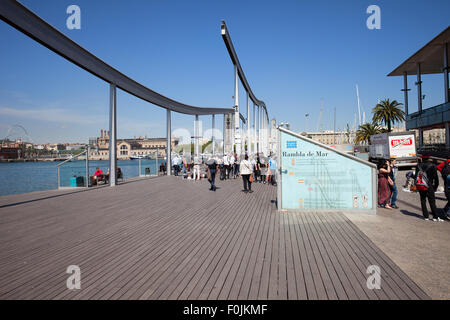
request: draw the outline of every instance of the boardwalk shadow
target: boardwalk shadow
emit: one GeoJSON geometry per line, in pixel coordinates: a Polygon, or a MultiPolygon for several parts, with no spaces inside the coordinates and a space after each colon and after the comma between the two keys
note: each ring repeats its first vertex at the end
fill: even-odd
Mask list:
{"type": "Polygon", "coordinates": [[[405,215],[415,217],[421,219],[423,219],[423,216],[420,214],[419,214],[406,210],[402,209],[404,210],[400,210],[401,213],[405,215]]]}
{"type": "Polygon", "coordinates": [[[0,209],[10,207],[36,202],[40,201],[45,200],[62,197],[69,195],[71,195],[77,193],[81,193],[101,189],[108,186],[106,185],[101,185],[103,186],[98,186],[94,188],[91,188],[82,190],[78,190],[61,194],[59,194],[43,197],[13,203],[2,205],[0,205],[0,209]]]}
{"type": "MultiPolygon", "coordinates": [[[[42,196],[38,198],[21,201],[2,205],[0,205],[0,209],[10,207],[26,204],[50,199],[62,197],[70,195],[77,193],[81,193],[86,192],[102,189],[110,186],[107,184],[97,185],[99,186],[90,187],[87,189],[79,190],[75,190],[71,192],[66,192],[64,193],[47,196],[42,196]]],[[[124,185],[132,183],[141,182],[150,179],[159,178],[157,177],[146,177],[148,178],[134,179],[122,181],[117,185],[124,185]]],[[[48,190],[51,191],[55,191],[57,192],[59,190],[48,190]]]]}

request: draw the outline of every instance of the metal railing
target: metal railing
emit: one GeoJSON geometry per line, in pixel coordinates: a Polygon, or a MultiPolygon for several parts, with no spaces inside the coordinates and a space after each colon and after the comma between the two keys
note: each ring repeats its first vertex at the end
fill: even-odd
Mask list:
{"type": "Polygon", "coordinates": [[[137,176],[141,177],[152,176],[158,176],[159,168],[159,164],[158,155],[157,152],[154,156],[154,159],[149,158],[145,157],[146,158],[140,158],[138,159],[139,165],[139,170],[138,168],[139,175],[137,176]],[[154,165],[152,165],[151,161],[152,161],[154,160],[154,165]],[[146,163],[148,163],[148,168],[145,164],[146,163]],[[143,163],[144,161],[144,166],[143,167],[143,163]],[[144,169],[144,172],[141,170],[144,169]],[[152,170],[154,167],[154,171],[152,170]]]}
{"type": "MultiPolygon", "coordinates": [[[[86,146],[86,150],[62,162],[57,165],[57,171],[58,189],[62,188],[61,187],[61,174],[60,170],[63,165],[77,159],[83,155],[85,155],[85,175],[84,184],[86,188],[89,187],[89,153],[90,149],[89,146],[86,146]]],[[[78,183],[77,186],[78,188],[78,183]]]]}

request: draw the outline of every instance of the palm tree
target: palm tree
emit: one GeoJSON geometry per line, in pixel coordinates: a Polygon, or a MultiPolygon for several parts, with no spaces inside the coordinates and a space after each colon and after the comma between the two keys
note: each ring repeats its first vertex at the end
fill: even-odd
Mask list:
{"type": "Polygon", "coordinates": [[[366,142],[364,141],[370,142],[370,136],[381,133],[383,131],[377,124],[367,123],[360,126],[356,133],[355,143],[366,142]]]}
{"type": "Polygon", "coordinates": [[[405,121],[405,114],[403,110],[398,107],[403,104],[398,102],[395,100],[391,101],[388,99],[383,100],[374,107],[372,111],[373,113],[373,123],[379,124],[384,123],[388,127],[388,132],[392,132],[391,125],[395,122],[405,121]]]}

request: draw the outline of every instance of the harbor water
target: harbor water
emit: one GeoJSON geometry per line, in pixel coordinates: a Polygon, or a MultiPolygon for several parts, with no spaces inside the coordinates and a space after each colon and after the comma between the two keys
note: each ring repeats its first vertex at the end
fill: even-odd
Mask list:
{"type": "MultiPolygon", "coordinates": [[[[58,188],[57,173],[57,166],[61,162],[12,162],[10,163],[0,163],[0,196],[14,194],[20,194],[38,191],[49,190],[58,188]]],[[[82,176],[84,180],[86,161],[71,161],[60,166],[60,185],[63,187],[69,187],[71,178],[82,176]]],[[[122,171],[124,180],[139,176],[139,160],[118,160],[117,165],[122,171]]],[[[141,159],[141,175],[149,174],[156,175],[160,165],[165,160],[158,160],[158,164],[155,160],[141,159]]],[[[89,161],[89,175],[92,176],[98,166],[105,174],[108,171],[109,161],[89,161]]]]}

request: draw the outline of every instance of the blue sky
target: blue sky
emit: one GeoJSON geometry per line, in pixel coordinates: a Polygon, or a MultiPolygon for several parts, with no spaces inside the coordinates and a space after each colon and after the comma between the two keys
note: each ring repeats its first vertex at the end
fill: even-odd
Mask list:
{"type": "MultiPolygon", "coordinates": [[[[308,130],[317,130],[322,98],[324,103],[323,129],[333,129],[333,108],[337,109],[337,128],[344,128],[348,122],[352,127],[357,106],[355,84],[359,85],[361,104],[367,118],[377,99],[391,98],[403,102],[402,79],[398,77],[389,78],[385,76],[449,25],[450,0],[415,1],[400,0],[378,1],[312,1],[301,0],[283,1],[149,0],[109,1],[21,0],[23,4],[82,46],[122,72],[157,92],[187,104],[203,107],[231,107],[233,103],[233,66],[220,34],[220,21],[225,20],[246,75],[255,95],[267,104],[271,118],[290,122],[292,130],[305,131],[305,114],[309,113],[308,130]],[[66,7],[75,3],[81,7],[81,30],[67,30],[66,25],[66,7]],[[381,9],[381,30],[368,30],[366,7],[376,3],[381,9]]],[[[91,136],[97,136],[101,128],[108,128],[109,89],[107,84],[63,59],[4,23],[0,22],[2,45],[0,52],[0,138],[4,138],[10,125],[19,124],[25,127],[35,143],[85,141],[91,136]]],[[[122,92],[118,92],[118,138],[137,136],[165,136],[165,110],[122,92]]],[[[443,75],[423,76],[424,108],[443,103],[443,75]]],[[[173,114],[173,127],[193,130],[193,116],[173,114]]],[[[409,77],[411,111],[417,110],[415,77],[409,77]]],[[[210,117],[200,117],[206,130],[210,125],[210,117]]],[[[240,102],[245,105],[245,91],[240,86],[240,102]]],[[[222,117],[217,117],[217,126],[221,125],[222,117]]]]}

